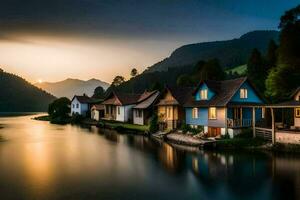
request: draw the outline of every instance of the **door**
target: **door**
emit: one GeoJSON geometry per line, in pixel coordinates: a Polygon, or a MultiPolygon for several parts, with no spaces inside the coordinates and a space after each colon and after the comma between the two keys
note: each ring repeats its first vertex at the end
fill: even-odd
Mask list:
{"type": "Polygon", "coordinates": [[[215,137],[221,135],[221,128],[212,127],[208,127],[208,137],[215,137]]]}

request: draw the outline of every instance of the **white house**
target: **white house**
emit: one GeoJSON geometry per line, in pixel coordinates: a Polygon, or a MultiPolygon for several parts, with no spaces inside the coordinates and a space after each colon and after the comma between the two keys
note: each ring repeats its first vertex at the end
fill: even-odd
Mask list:
{"type": "Polygon", "coordinates": [[[100,104],[96,104],[92,106],[91,109],[91,119],[98,121],[102,118],[104,117],[104,105],[100,104]]]}
{"type": "Polygon", "coordinates": [[[148,125],[151,117],[152,117],[154,110],[154,105],[157,101],[159,97],[160,93],[159,91],[155,91],[149,92],[145,91],[140,97],[137,105],[133,107],[133,122],[134,124],[143,125],[148,125]]]}
{"type": "Polygon", "coordinates": [[[79,96],[75,95],[72,99],[71,104],[71,115],[78,114],[83,116],[87,116],[87,114],[90,110],[90,108],[91,98],[84,94],[83,96],[79,96]]]}
{"type": "Polygon", "coordinates": [[[132,121],[132,109],[137,103],[140,96],[141,95],[135,94],[129,94],[113,91],[106,97],[102,103],[105,107],[105,110],[104,119],[117,121],[126,122],[132,121]]]}

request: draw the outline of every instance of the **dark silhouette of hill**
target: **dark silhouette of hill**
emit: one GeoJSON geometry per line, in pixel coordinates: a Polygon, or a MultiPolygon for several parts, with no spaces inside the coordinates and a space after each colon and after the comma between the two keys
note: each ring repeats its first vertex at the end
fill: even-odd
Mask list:
{"type": "Polygon", "coordinates": [[[47,111],[49,103],[56,99],[54,96],[36,87],[28,82],[24,79],[16,75],[9,73],[5,72],[0,68],[0,85],[1,89],[0,96],[0,112],[36,112],[47,111]]]}

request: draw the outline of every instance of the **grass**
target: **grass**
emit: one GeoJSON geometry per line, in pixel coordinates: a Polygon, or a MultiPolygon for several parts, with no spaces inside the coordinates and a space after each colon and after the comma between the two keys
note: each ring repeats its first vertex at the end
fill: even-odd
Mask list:
{"type": "Polygon", "coordinates": [[[114,129],[118,131],[126,130],[142,132],[146,132],[149,131],[149,126],[143,125],[139,125],[126,123],[113,121],[103,120],[102,119],[99,123],[100,126],[107,127],[114,129]]]}
{"type": "Polygon", "coordinates": [[[260,138],[234,138],[232,139],[225,139],[218,141],[217,140],[216,148],[219,149],[248,149],[260,147],[269,143],[269,142],[260,138]]]}
{"type": "Polygon", "coordinates": [[[226,70],[226,73],[233,72],[231,73],[235,73],[235,72],[241,75],[245,74],[247,69],[247,65],[245,64],[246,65],[241,65],[230,69],[226,70]]]}

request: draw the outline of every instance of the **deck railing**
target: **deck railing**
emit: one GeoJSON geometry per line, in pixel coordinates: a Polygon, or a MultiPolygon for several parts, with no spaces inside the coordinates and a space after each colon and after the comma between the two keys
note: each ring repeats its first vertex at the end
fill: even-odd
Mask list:
{"type": "Polygon", "coordinates": [[[235,128],[248,127],[252,126],[252,119],[233,119],[227,118],[227,127],[231,128],[235,128]]]}

